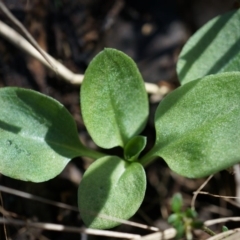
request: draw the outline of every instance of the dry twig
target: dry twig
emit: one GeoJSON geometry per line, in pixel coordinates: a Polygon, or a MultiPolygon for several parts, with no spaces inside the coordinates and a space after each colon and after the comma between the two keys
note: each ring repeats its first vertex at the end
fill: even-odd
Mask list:
{"type": "Polygon", "coordinates": [[[239,240],[240,238],[240,230],[239,228],[237,229],[231,230],[224,232],[221,233],[207,239],[208,240],[239,240]]]}
{"type": "Polygon", "coordinates": [[[198,190],[193,193],[194,195],[192,199],[191,206],[191,207],[194,211],[195,207],[195,202],[198,194],[206,185],[211,179],[213,176],[214,175],[210,175],[207,179],[198,189],[196,189],[198,190]]]}
{"type": "MultiPolygon", "coordinates": [[[[52,205],[58,207],[68,209],[74,211],[79,211],[77,207],[75,207],[62,203],[54,201],[53,201],[28,193],[13,189],[0,185],[0,191],[15,195],[21,197],[26,198],[32,200],[38,201],[43,203],[52,205]]],[[[151,226],[130,221],[117,218],[110,216],[105,215],[103,214],[93,213],[88,210],[86,210],[87,213],[92,215],[96,215],[99,217],[110,220],[120,223],[140,228],[145,229],[156,232],[160,231],[159,230],[157,227],[151,226]]]]}
{"type": "MultiPolygon", "coordinates": [[[[2,10],[9,18],[13,23],[19,27],[26,37],[27,37],[28,41],[22,36],[17,32],[7,25],[0,20],[0,35],[19,48],[25,52],[38,60],[47,67],[51,70],[57,73],[58,75],[69,83],[78,85],[82,83],[84,75],[80,74],[76,74],[71,71],[62,64],[47,53],[40,47],[28,32],[24,26],[12,15],[0,0],[0,7],[2,10]]],[[[163,96],[168,93],[170,89],[166,92],[166,88],[162,88],[155,84],[149,83],[145,83],[146,90],[149,94],[153,94],[163,96]]]]}
{"type": "Polygon", "coordinates": [[[65,80],[71,83],[72,84],[81,84],[83,79],[83,75],[79,74],[75,74],[68,69],[63,65],[48,54],[45,51],[45,55],[50,59],[52,65],[54,65],[54,70],[52,67],[39,52],[36,48],[32,46],[29,42],[18,33],[7,25],[1,21],[0,22],[0,35],[1,35],[6,39],[25,52],[38,60],[51,70],[55,71],[56,70],[59,76],[60,76],[65,80]]]}
{"type": "Polygon", "coordinates": [[[53,201],[40,197],[36,196],[32,194],[17,190],[0,185],[0,191],[3,192],[11,194],[28,199],[38,201],[43,203],[48,204],[61,208],[67,209],[73,211],[79,211],[77,207],[74,207],[70,205],[59,202],[53,201]]]}
{"type": "Polygon", "coordinates": [[[14,23],[25,36],[27,40],[28,40],[30,44],[32,44],[48,63],[54,70],[54,66],[51,63],[51,62],[46,53],[38,44],[35,40],[31,35],[20,21],[16,18],[15,17],[8,9],[1,0],[0,3],[0,8],[5,15],[6,16],[14,23]]]}
{"type": "Polygon", "coordinates": [[[140,239],[141,237],[140,235],[134,234],[130,234],[126,233],[116,232],[105,230],[85,229],[86,228],[71,227],[58,224],[45,223],[35,222],[25,221],[12,219],[8,219],[0,217],[0,223],[10,224],[13,225],[29,227],[38,228],[46,230],[57,231],[72,232],[79,233],[83,233],[91,235],[103,236],[108,237],[112,237],[130,239],[140,239]]]}
{"type": "Polygon", "coordinates": [[[227,222],[231,221],[235,221],[240,222],[240,217],[228,217],[226,218],[221,218],[210,220],[205,221],[204,224],[206,226],[210,226],[215,224],[227,222]]]}

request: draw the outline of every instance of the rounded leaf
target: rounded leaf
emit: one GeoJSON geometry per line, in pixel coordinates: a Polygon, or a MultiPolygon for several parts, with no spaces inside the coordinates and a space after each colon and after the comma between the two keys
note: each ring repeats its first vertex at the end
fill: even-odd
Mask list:
{"type": "Polygon", "coordinates": [[[94,58],[86,70],[83,83],[81,89],[81,106],[83,119],[87,129],[96,144],[103,148],[111,148],[117,146],[121,146],[123,147],[128,140],[142,131],[145,126],[148,115],[148,100],[145,88],[144,83],[136,65],[133,60],[122,52],[112,49],[105,49],[94,58]]]}
{"type": "Polygon", "coordinates": [[[167,163],[171,169],[181,175],[192,178],[203,177],[220,171],[240,162],[240,126],[239,122],[240,116],[240,73],[224,73],[208,76],[201,79],[190,82],[177,89],[168,95],[160,104],[156,112],[155,119],[155,123],[157,138],[155,145],[149,154],[161,156],[167,163]]]}
{"type": "Polygon", "coordinates": [[[190,81],[212,74],[224,72],[240,71],[240,32],[239,28],[240,24],[240,8],[239,10],[226,13],[211,20],[201,28],[188,40],[180,54],[177,66],[177,71],[181,84],[185,84],[190,81]]]}
{"type": "Polygon", "coordinates": [[[115,156],[107,156],[97,160],[92,164],[90,166],[85,173],[79,187],[78,196],[78,200],[81,217],[86,225],[91,228],[106,229],[114,227],[120,224],[116,219],[126,220],[133,216],[139,208],[144,198],[146,186],[146,179],[145,172],[141,164],[136,162],[132,163],[127,162],[115,156]]]}
{"type": "Polygon", "coordinates": [[[48,180],[54,177],[60,173],[71,159],[82,154],[82,145],[79,140],[75,123],[72,117],[62,104],[51,98],[34,91],[12,87],[0,88],[0,172],[5,175],[14,178],[27,181],[39,182],[48,180]]]}

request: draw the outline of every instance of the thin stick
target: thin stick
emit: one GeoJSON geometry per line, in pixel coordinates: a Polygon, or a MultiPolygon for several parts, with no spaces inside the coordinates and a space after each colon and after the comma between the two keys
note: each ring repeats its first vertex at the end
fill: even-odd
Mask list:
{"type": "Polygon", "coordinates": [[[103,236],[108,237],[112,237],[130,239],[152,240],[166,240],[174,238],[176,235],[176,231],[174,228],[170,228],[165,230],[164,231],[146,235],[142,237],[140,235],[109,231],[110,230],[99,230],[82,228],[65,226],[64,225],[47,223],[38,223],[26,221],[12,219],[8,219],[0,218],[0,223],[2,223],[21,226],[28,227],[38,228],[46,230],[57,231],[72,232],[79,233],[83,233],[91,235],[103,236]]]}
{"type": "Polygon", "coordinates": [[[240,217],[229,217],[225,218],[221,218],[210,220],[205,221],[204,224],[206,226],[210,226],[215,224],[227,222],[231,221],[235,221],[239,222],[240,221],[240,217]]]}
{"type": "Polygon", "coordinates": [[[0,22],[0,35],[1,35],[17,47],[38,60],[47,67],[51,70],[53,70],[57,69],[57,71],[60,77],[69,82],[72,84],[77,84],[77,85],[81,84],[83,79],[83,75],[79,74],[75,74],[68,69],[63,65],[48,54],[45,51],[45,55],[47,55],[51,62],[55,67],[55,69],[52,68],[52,67],[38,51],[24,38],[18,33],[7,25],[1,21],[0,22]]]}
{"type": "Polygon", "coordinates": [[[85,233],[85,234],[101,236],[108,237],[112,237],[130,239],[140,239],[141,237],[140,235],[134,234],[130,234],[126,233],[116,232],[105,230],[86,229],[84,228],[66,226],[58,224],[44,223],[38,222],[38,223],[27,221],[18,220],[12,219],[7,219],[0,217],[0,223],[2,223],[14,225],[29,227],[37,228],[46,230],[57,231],[71,232],[78,233],[85,233]]]}
{"type": "MultiPolygon", "coordinates": [[[[44,55],[50,60],[51,64],[40,54],[38,50],[34,47],[24,38],[17,32],[7,25],[1,21],[0,22],[0,35],[13,44],[25,52],[38,60],[43,64],[49,69],[53,71],[57,71],[58,75],[63,79],[68,82],[75,85],[79,85],[83,82],[84,75],[80,74],[76,74],[71,71],[62,64],[47,53],[42,49],[41,52],[44,52],[44,55]],[[50,65],[54,65],[54,68],[50,65]]],[[[167,94],[166,89],[158,86],[158,85],[150,83],[145,83],[145,87],[147,92],[150,94],[163,95],[167,94]]]]}
{"type": "MultiPolygon", "coordinates": [[[[207,195],[219,198],[228,199],[239,199],[240,197],[227,196],[221,195],[212,194],[208,192],[200,191],[199,190],[198,194],[207,195]]],[[[196,193],[195,191],[194,193],[196,193]]]]}
{"type": "Polygon", "coordinates": [[[149,234],[147,235],[142,237],[141,240],[164,240],[173,239],[176,235],[177,231],[173,228],[170,228],[163,231],[164,232],[160,232],[149,234]]]}
{"type": "MultiPolygon", "coordinates": [[[[1,190],[0,192],[0,198],[1,204],[0,208],[4,209],[4,207],[2,195],[1,190]]],[[[4,230],[5,238],[7,240],[8,238],[6,226],[6,224],[3,225],[4,230]]],[[[4,213],[2,213],[3,215],[3,219],[4,217],[4,213]]]]}
{"type": "MultiPolygon", "coordinates": [[[[86,213],[90,215],[97,216],[99,218],[105,219],[107,220],[114,221],[118,223],[125,224],[129,226],[140,228],[156,232],[158,232],[161,230],[158,228],[153,226],[149,226],[144,224],[139,223],[127,220],[124,220],[116,217],[105,215],[107,214],[103,214],[89,211],[90,210],[85,210],[84,213],[86,213]]],[[[82,211],[83,213],[83,210],[81,210],[80,215],[82,211]]]]}
{"type": "Polygon", "coordinates": [[[240,208],[240,204],[237,202],[230,200],[233,199],[240,199],[240,197],[236,197],[228,196],[218,195],[212,194],[208,192],[205,192],[201,191],[199,192],[198,193],[198,194],[209,195],[209,196],[221,198],[227,202],[239,208],[240,208]]]}
{"type": "Polygon", "coordinates": [[[24,26],[8,9],[1,0],[0,2],[0,8],[5,15],[16,25],[25,36],[28,41],[35,47],[38,52],[39,50],[39,52],[52,68],[55,69],[47,55],[34,39],[24,26]]]}
{"type": "Polygon", "coordinates": [[[13,189],[0,185],[0,191],[11,194],[21,197],[29,199],[52,205],[57,207],[66,209],[79,212],[78,208],[70,205],[59,202],[54,201],[50,200],[28,193],[13,189]]]}
{"type": "Polygon", "coordinates": [[[195,203],[198,193],[203,189],[213,176],[214,175],[210,175],[207,179],[198,189],[198,190],[193,193],[194,195],[191,202],[191,207],[194,211],[195,207],[195,203]]]}
{"type": "Polygon", "coordinates": [[[214,236],[207,239],[208,240],[238,240],[240,237],[240,228],[236,228],[238,229],[231,230],[224,232],[218,234],[214,236]]]}
{"type": "MultiPolygon", "coordinates": [[[[50,200],[28,193],[13,189],[0,185],[0,191],[15,195],[21,197],[29,199],[52,205],[58,207],[67,209],[78,212],[80,210],[76,207],[59,202],[54,201],[50,200]]],[[[95,215],[101,218],[109,220],[128,225],[135,227],[136,227],[149,230],[152,231],[159,231],[159,228],[138,223],[113,217],[112,216],[108,216],[104,214],[100,214],[95,212],[91,212],[88,210],[86,210],[86,213],[90,215],[95,215]]]]}

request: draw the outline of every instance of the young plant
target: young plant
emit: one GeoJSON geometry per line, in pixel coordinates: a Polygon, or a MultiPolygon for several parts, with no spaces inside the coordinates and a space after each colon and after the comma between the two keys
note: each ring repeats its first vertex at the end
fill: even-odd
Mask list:
{"type": "Polygon", "coordinates": [[[188,208],[185,210],[182,209],[183,205],[183,200],[181,194],[175,194],[172,199],[171,206],[173,212],[174,213],[169,216],[168,221],[177,231],[176,239],[182,238],[185,234],[187,240],[192,240],[193,236],[192,231],[195,229],[201,229],[203,226],[203,222],[199,221],[197,218],[197,213],[194,209],[188,208]]]}
{"type": "Polygon", "coordinates": [[[177,69],[180,80],[181,86],[170,94],[159,104],[155,116],[156,140],[154,146],[146,155],[139,157],[146,144],[146,137],[139,135],[146,125],[149,112],[147,94],[144,87],[144,83],[135,63],[122,52],[112,49],[105,49],[94,58],[86,71],[80,94],[80,101],[83,119],[87,129],[94,142],[102,148],[108,149],[118,146],[123,148],[123,156],[111,156],[89,149],[80,142],[76,126],[72,117],[62,104],[53,99],[35,91],[13,87],[0,88],[0,170],[2,174],[14,178],[27,181],[39,182],[46,181],[58,175],[73,157],[86,156],[96,160],[86,171],[80,184],[78,194],[79,209],[84,222],[88,227],[105,229],[119,225],[119,219],[127,219],[134,215],[143,201],[146,187],[146,179],[144,167],[158,157],[164,159],[172,170],[183,176],[194,178],[203,177],[227,168],[240,161],[240,127],[239,123],[240,113],[240,32],[236,30],[240,24],[240,10],[236,10],[215,18],[202,27],[188,42],[183,49],[178,62],[177,69]]]}

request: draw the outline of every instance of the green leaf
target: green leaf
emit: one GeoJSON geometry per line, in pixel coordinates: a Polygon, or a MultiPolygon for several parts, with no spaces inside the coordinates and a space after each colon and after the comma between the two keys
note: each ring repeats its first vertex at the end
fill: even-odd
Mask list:
{"type": "Polygon", "coordinates": [[[142,136],[135,136],[128,142],[124,148],[124,155],[125,159],[129,161],[133,161],[137,160],[138,157],[144,148],[145,148],[146,144],[146,137],[142,136]]]}
{"type": "Polygon", "coordinates": [[[182,224],[182,218],[181,214],[175,213],[173,214],[171,214],[168,218],[168,223],[174,226],[179,225],[177,224],[182,224]]]}
{"type": "Polygon", "coordinates": [[[88,227],[92,228],[105,229],[114,227],[120,224],[115,218],[126,220],[133,216],[139,208],[144,198],[146,186],[146,177],[142,165],[136,162],[130,163],[115,156],[108,156],[99,159],[92,164],[90,166],[85,173],[79,187],[78,196],[78,200],[81,216],[84,222],[88,227]]]}
{"type": "Polygon", "coordinates": [[[94,58],[90,64],[85,74],[83,83],[81,89],[81,106],[83,119],[87,129],[96,144],[103,148],[111,148],[117,146],[124,146],[128,140],[142,131],[145,126],[148,115],[148,100],[147,95],[142,78],[134,61],[122,52],[112,49],[105,49],[94,58]]]}
{"type": "Polygon", "coordinates": [[[171,207],[173,212],[177,213],[181,212],[181,210],[183,203],[182,195],[178,193],[174,195],[171,202],[171,207]]]}
{"type": "Polygon", "coordinates": [[[230,231],[229,230],[227,226],[222,226],[222,232],[230,231]]]}
{"type": "Polygon", "coordinates": [[[193,80],[212,74],[224,72],[240,71],[240,33],[239,29],[240,23],[240,8],[239,10],[226,13],[211,20],[196,32],[188,41],[180,54],[177,66],[177,71],[181,84],[185,84],[193,80]]]}
{"type": "Polygon", "coordinates": [[[177,231],[176,239],[179,239],[183,237],[185,233],[185,229],[186,231],[184,224],[183,223],[181,224],[182,223],[179,224],[175,226],[174,226],[177,231]]]}
{"type": "Polygon", "coordinates": [[[186,217],[194,219],[197,218],[197,212],[194,210],[190,208],[189,208],[185,211],[186,217]]]}
{"type": "Polygon", "coordinates": [[[161,156],[167,163],[171,169],[181,175],[192,178],[203,177],[220,171],[240,162],[240,126],[239,122],[240,116],[240,73],[224,73],[208,76],[204,78],[190,82],[177,89],[168,95],[160,104],[156,112],[155,119],[155,124],[157,137],[155,145],[149,154],[151,156],[161,156]]]}
{"type": "Polygon", "coordinates": [[[54,177],[60,173],[72,158],[82,154],[82,145],[79,140],[76,126],[72,117],[63,105],[51,98],[31,90],[7,87],[0,89],[0,172],[5,175],[14,178],[27,181],[40,182],[45,181],[54,177]]]}

